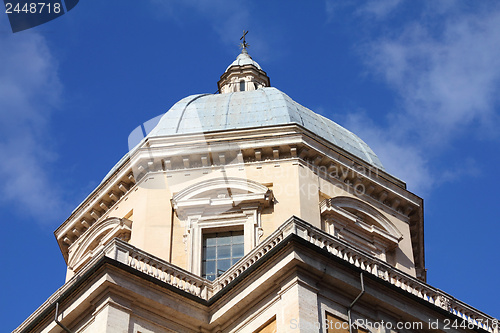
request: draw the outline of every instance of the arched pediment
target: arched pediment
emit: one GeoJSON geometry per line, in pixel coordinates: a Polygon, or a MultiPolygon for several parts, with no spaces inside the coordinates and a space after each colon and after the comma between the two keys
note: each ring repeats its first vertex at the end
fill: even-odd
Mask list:
{"type": "Polygon", "coordinates": [[[201,212],[211,210],[218,214],[231,208],[248,204],[268,206],[272,200],[272,193],[266,186],[251,180],[241,178],[229,177],[221,177],[197,183],[175,194],[172,199],[172,204],[176,212],[180,216],[190,215],[189,212],[197,211],[201,212]]]}
{"type": "MultiPolygon", "coordinates": [[[[402,233],[381,213],[377,209],[366,203],[358,199],[344,196],[324,200],[329,202],[322,204],[322,212],[328,210],[327,206],[334,206],[344,210],[356,216],[358,222],[363,215],[366,217],[365,224],[370,224],[383,230],[398,239],[402,237],[402,233]],[[373,223],[366,223],[371,222],[373,223]]],[[[362,217],[360,221],[364,220],[362,217]]]]}
{"type": "Polygon", "coordinates": [[[203,235],[216,233],[221,230],[243,232],[244,240],[244,254],[249,252],[258,245],[263,234],[261,216],[262,208],[270,206],[273,200],[272,191],[267,187],[257,182],[247,179],[232,177],[224,177],[209,179],[189,186],[172,196],[172,205],[176,213],[185,229],[184,239],[188,253],[188,269],[196,274],[202,275],[203,235]]]}
{"type": "Polygon", "coordinates": [[[270,191],[266,186],[254,181],[246,179],[233,177],[222,177],[200,182],[181,191],[173,196],[173,201],[180,201],[199,198],[211,198],[214,192],[222,190],[226,190],[230,191],[229,194],[237,195],[244,194],[265,194],[270,191]]]}
{"type": "Polygon", "coordinates": [[[122,218],[111,217],[93,225],[81,236],[79,240],[70,247],[70,253],[68,263],[69,267],[76,271],[80,268],[87,262],[107,244],[113,238],[117,237],[127,241],[130,239],[132,221],[122,218]]]}
{"type": "Polygon", "coordinates": [[[355,246],[366,251],[371,252],[385,259],[386,252],[397,247],[402,238],[402,234],[393,223],[375,208],[364,202],[355,198],[341,196],[325,200],[321,203],[320,207],[322,219],[326,223],[330,233],[351,243],[355,246]]]}

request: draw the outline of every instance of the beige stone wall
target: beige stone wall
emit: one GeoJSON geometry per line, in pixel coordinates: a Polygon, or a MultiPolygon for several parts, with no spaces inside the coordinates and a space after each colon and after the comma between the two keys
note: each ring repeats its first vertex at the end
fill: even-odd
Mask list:
{"type": "MultiPolygon", "coordinates": [[[[320,249],[293,239],[264,260],[254,269],[249,268],[249,274],[230,286],[226,285],[221,293],[207,302],[183,291],[183,284],[167,285],[158,277],[144,275],[140,267],[135,270],[125,269],[120,265],[102,264],[92,275],[60,301],[59,319],[75,333],[89,332],[136,333],[166,332],[227,333],[316,332],[327,320],[339,323],[348,322],[347,308],[360,293],[362,280],[358,268],[347,260],[343,262],[333,260],[320,249]]],[[[438,329],[443,331],[444,319],[453,318],[454,314],[445,310],[442,304],[415,299],[414,292],[405,288],[391,288],[376,275],[363,270],[363,283],[365,292],[352,309],[352,320],[363,324],[356,332],[432,332],[428,327],[429,323],[439,323],[438,329]],[[378,329],[370,330],[366,324],[377,324],[389,322],[394,328],[399,322],[414,327],[390,330],[378,329]]],[[[62,331],[54,322],[54,310],[50,307],[56,299],[50,299],[38,313],[45,316],[31,332],[57,333],[62,331]]],[[[471,332],[471,329],[457,329],[456,332],[471,332]]],[[[322,332],[332,332],[324,326],[322,332]]]]}
{"type": "Polygon", "coordinates": [[[171,261],[173,264],[185,269],[187,269],[187,245],[183,241],[183,236],[185,232],[185,229],[178,217],[174,215],[174,223],[173,236],[171,245],[172,249],[171,252],[172,254],[171,261]]]}
{"type": "MultiPolygon", "coordinates": [[[[301,195],[299,187],[298,171],[299,167],[297,163],[292,161],[288,161],[280,164],[272,163],[250,164],[245,165],[245,169],[240,171],[238,167],[225,167],[227,177],[239,177],[243,176],[247,179],[252,180],[265,185],[273,192],[276,202],[273,206],[263,209],[261,216],[263,234],[260,240],[263,240],[279,227],[282,223],[292,216],[302,216],[302,210],[312,211],[319,216],[318,203],[317,197],[311,198],[311,200],[306,202],[306,206],[314,206],[314,208],[303,209],[304,205],[301,201],[301,195]]],[[[173,223],[174,227],[172,236],[171,251],[172,255],[171,259],[174,264],[185,269],[188,268],[187,257],[188,253],[187,246],[184,242],[185,226],[185,222],[180,220],[174,212],[173,223]]],[[[183,176],[180,180],[177,174],[165,179],[173,194],[197,183],[213,178],[220,177],[221,173],[217,171],[210,172],[204,175],[202,171],[193,172],[188,176],[183,176]]],[[[150,209],[158,209],[169,210],[170,206],[164,207],[151,207],[150,209]]],[[[134,212],[135,223],[139,223],[136,215],[134,212]]],[[[140,247],[140,245],[136,244],[131,240],[132,245],[140,247]]],[[[168,243],[169,237],[165,239],[164,243],[168,243]]],[[[161,259],[170,260],[168,256],[161,259]]],[[[170,197],[169,200],[164,200],[170,205],[170,197]]],[[[162,218],[160,214],[155,218],[162,218]]],[[[168,236],[165,232],[163,235],[168,236]]]]}
{"type": "Polygon", "coordinates": [[[133,229],[130,243],[154,255],[165,259],[170,257],[170,247],[169,240],[171,236],[172,212],[170,205],[171,194],[169,188],[164,185],[164,180],[162,175],[155,174],[147,177],[146,181],[137,187],[136,196],[135,200],[133,229]]]}
{"type": "MultiPolygon", "coordinates": [[[[133,219],[130,243],[134,246],[185,269],[190,269],[190,245],[186,240],[186,221],[182,220],[173,210],[171,202],[173,195],[198,183],[220,177],[233,177],[247,179],[265,185],[274,193],[274,204],[260,211],[261,224],[263,233],[260,242],[267,237],[292,215],[297,216],[319,228],[326,230],[321,220],[319,205],[324,198],[347,197],[357,198],[366,202],[386,217],[401,233],[403,237],[395,251],[388,254],[388,262],[410,274],[415,274],[411,240],[407,216],[397,214],[378,202],[355,194],[349,186],[335,179],[326,179],[310,166],[294,159],[279,161],[264,161],[260,163],[246,163],[243,167],[239,165],[227,165],[222,168],[200,169],[150,173],[139,182],[123,197],[101,219],[109,217],[127,217],[133,219]]],[[[72,268],[68,268],[68,279],[73,275],[72,268]]]]}

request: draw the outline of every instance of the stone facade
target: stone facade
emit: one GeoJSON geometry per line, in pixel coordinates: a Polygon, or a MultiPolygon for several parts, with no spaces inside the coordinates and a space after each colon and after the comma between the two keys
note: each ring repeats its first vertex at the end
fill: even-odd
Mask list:
{"type": "Polygon", "coordinates": [[[283,93],[271,89],[269,78],[245,50],[222,76],[218,84],[221,94],[233,94],[226,99],[195,97],[180,102],[166,114],[176,119],[175,134],[164,134],[170,124],[161,123],[121,160],[104,180],[56,231],[55,235],[68,266],[66,283],[18,328],[15,332],[183,332],[349,332],[349,326],[358,332],[429,332],[439,330],[463,332],[480,331],[499,333],[496,320],[426,283],[423,235],[423,200],[406,190],[405,183],[385,172],[365,143],[351,133],[332,122],[288,102],[286,110],[304,120],[278,124],[274,122],[276,103],[268,99],[250,100],[245,107],[252,110],[252,103],[268,103],[260,107],[270,110],[267,126],[252,127],[245,113],[236,113],[229,99],[262,91],[267,97],[283,93]],[[179,130],[184,122],[207,122],[218,116],[209,110],[226,110],[223,129],[199,132],[179,130]],[[208,261],[217,263],[225,269],[215,271],[212,279],[207,279],[208,261]],[[238,237],[242,234],[243,243],[241,256],[228,244],[238,237]],[[332,141],[321,135],[323,130],[336,128],[332,141]],[[211,253],[207,244],[214,239],[219,242],[211,253]],[[197,119],[188,118],[188,108],[194,108],[197,119]],[[229,259],[233,260],[230,267],[223,266],[229,259]],[[323,129],[309,124],[325,124],[323,129]]]}

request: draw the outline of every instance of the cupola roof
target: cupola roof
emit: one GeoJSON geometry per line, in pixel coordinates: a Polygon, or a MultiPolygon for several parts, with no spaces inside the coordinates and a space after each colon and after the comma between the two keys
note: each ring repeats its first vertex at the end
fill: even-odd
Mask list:
{"type": "Polygon", "coordinates": [[[227,68],[218,82],[218,91],[222,94],[233,92],[255,90],[264,87],[270,87],[270,80],[266,73],[257,62],[252,59],[246,48],[249,44],[243,44],[247,46],[242,48],[242,52],[237,57],[227,68]]]}
{"type": "MultiPolygon", "coordinates": [[[[172,106],[169,111],[162,116],[157,125],[145,138],[151,138],[186,134],[205,133],[230,130],[258,128],[294,124],[298,125],[326,140],[350,154],[381,170],[385,170],[378,157],[368,145],[356,135],[333,121],[316,113],[294,101],[289,96],[277,89],[270,87],[270,79],[258,63],[251,58],[247,51],[248,44],[244,41],[242,45],[242,51],[226,70],[218,81],[219,94],[200,94],[188,96],[172,106]]],[[[128,157],[128,153],[108,174],[102,181],[106,180],[128,157]]]]}
{"type": "Polygon", "coordinates": [[[260,70],[262,70],[261,66],[255,61],[252,58],[248,53],[247,49],[243,49],[242,51],[232,63],[226,68],[226,72],[233,66],[237,66],[252,65],[256,67],[260,70]]]}
{"type": "Polygon", "coordinates": [[[148,138],[177,135],[214,132],[219,131],[267,127],[281,125],[296,124],[302,127],[371,165],[379,169],[385,170],[378,157],[366,143],[354,134],[331,120],[316,113],[294,101],[287,95],[276,88],[264,87],[250,91],[241,91],[222,94],[207,94],[193,95],[185,98],[176,103],[167,113],[163,115],[156,127],[149,133],[148,138]]]}

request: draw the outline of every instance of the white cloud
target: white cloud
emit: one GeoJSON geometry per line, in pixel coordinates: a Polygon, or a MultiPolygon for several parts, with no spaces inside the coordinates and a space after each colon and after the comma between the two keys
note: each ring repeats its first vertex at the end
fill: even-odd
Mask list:
{"type": "Polygon", "coordinates": [[[51,178],[49,168],[56,155],[52,149],[48,148],[50,144],[49,127],[51,113],[60,102],[61,86],[57,73],[57,61],[53,58],[44,38],[32,31],[14,34],[8,33],[0,34],[0,124],[0,147],[2,183],[0,190],[0,204],[16,208],[22,214],[42,223],[55,222],[66,209],[65,201],[51,178]]]}
{"type": "Polygon", "coordinates": [[[218,0],[211,1],[199,0],[175,0],[171,1],[151,0],[153,4],[160,8],[171,18],[175,20],[180,24],[183,23],[181,17],[195,13],[200,16],[205,18],[220,37],[222,41],[228,44],[234,44],[236,39],[240,37],[243,29],[247,27],[249,23],[250,14],[249,3],[232,1],[218,0]]]}
{"type": "Polygon", "coordinates": [[[325,0],[325,9],[327,17],[327,22],[331,22],[335,17],[337,15],[342,15],[343,10],[353,11],[356,17],[365,16],[371,19],[382,20],[386,18],[398,8],[402,1],[400,0],[373,0],[367,1],[361,6],[358,1],[348,0],[341,1],[331,0],[325,0]]]}
{"type": "Polygon", "coordinates": [[[387,125],[381,126],[359,120],[359,112],[352,113],[348,118],[347,127],[358,133],[371,145],[389,171],[408,182],[409,189],[420,194],[445,181],[451,181],[464,174],[477,174],[479,168],[473,161],[460,165],[433,166],[432,160],[449,145],[466,134],[476,139],[489,131],[490,137],[496,136],[499,120],[496,110],[499,100],[497,91],[500,87],[500,58],[497,53],[500,48],[500,10],[478,11],[474,13],[461,13],[455,7],[452,15],[444,14],[440,9],[434,17],[431,7],[426,6],[416,22],[405,23],[389,35],[375,38],[363,50],[363,56],[370,71],[377,74],[397,93],[399,109],[387,115],[387,125]]]}
{"type": "Polygon", "coordinates": [[[435,184],[424,153],[420,148],[407,142],[403,143],[390,132],[380,127],[373,123],[365,112],[359,111],[354,113],[349,113],[345,119],[345,124],[352,132],[360,134],[362,139],[367,142],[377,155],[382,162],[387,172],[401,179],[406,183],[409,190],[420,195],[427,194],[435,184]]]}
{"type": "Polygon", "coordinates": [[[427,144],[447,143],[466,126],[489,123],[494,117],[494,109],[498,101],[497,89],[500,78],[500,58],[497,53],[500,46],[500,10],[486,15],[461,16],[447,22],[440,36],[436,37],[435,33],[421,23],[412,24],[406,28],[400,36],[378,40],[371,44],[369,50],[371,68],[379,73],[399,93],[405,108],[397,118],[405,130],[413,131],[417,128],[421,138],[426,140],[427,144]]]}
{"type": "Polygon", "coordinates": [[[367,2],[364,6],[360,7],[358,11],[359,14],[367,14],[372,16],[378,19],[383,19],[396,9],[401,2],[401,0],[372,0],[367,2]]]}
{"type": "Polygon", "coordinates": [[[348,4],[344,2],[340,2],[333,0],[325,0],[325,9],[327,18],[327,22],[331,22],[335,17],[338,11],[343,7],[347,5],[348,4]]]}

